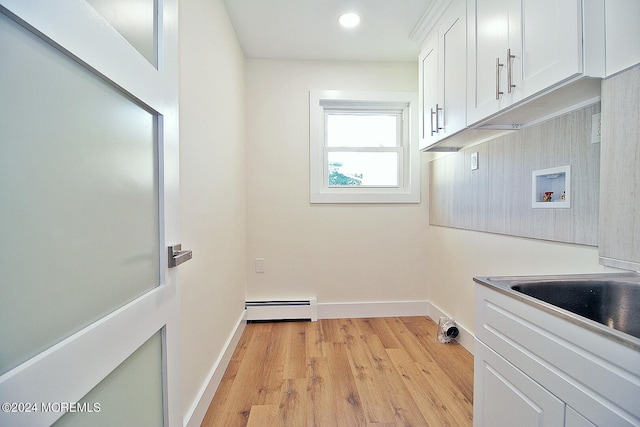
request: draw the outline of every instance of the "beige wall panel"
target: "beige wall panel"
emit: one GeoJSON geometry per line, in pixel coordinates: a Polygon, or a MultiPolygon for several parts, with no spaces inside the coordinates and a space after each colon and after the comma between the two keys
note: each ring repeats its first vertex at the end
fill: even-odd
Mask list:
{"type": "Polygon", "coordinates": [[[603,171],[601,183],[600,238],[600,256],[606,258],[608,265],[618,265],[624,268],[638,270],[640,263],[640,174],[638,167],[640,156],[640,145],[638,138],[640,131],[640,65],[603,81],[602,130],[602,159],[603,171]]]}

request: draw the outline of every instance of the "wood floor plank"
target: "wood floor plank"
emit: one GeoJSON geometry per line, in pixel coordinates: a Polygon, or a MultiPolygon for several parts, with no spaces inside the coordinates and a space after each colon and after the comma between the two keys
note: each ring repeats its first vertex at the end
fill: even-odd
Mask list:
{"type": "Polygon", "coordinates": [[[325,350],[325,339],[322,324],[323,326],[323,322],[311,322],[306,331],[306,353],[308,358],[315,357],[321,357],[326,355],[325,350]]]}
{"type": "Polygon", "coordinates": [[[247,325],[202,424],[207,427],[264,426],[302,427],[311,426],[471,426],[473,377],[473,357],[459,345],[442,344],[435,340],[436,324],[424,316],[403,318],[329,319],[312,322],[257,323],[247,325]]]}
{"type": "Polygon", "coordinates": [[[281,391],[280,414],[281,425],[286,426],[313,426],[313,403],[309,394],[307,391],[308,381],[306,378],[298,378],[285,380],[281,391]]]}
{"type": "Polygon", "coordinates": [[[329,343],[340,342],[344,342],[344,337],[341,332],[340,323],[341,319],[326,319],[321,321],[322,330],[324,342],[329,343]]]}
{"type": "Polygon", "coordinates": [[[337,420],[336,400],[333,385],[331,369],[329,361],[326,357],[314,357],[310,359],[308,367],[308,382],[307,389],[312,407],[312,415],[313,423],[309,425],[320,426],[329,426],[338,425],[337,420]]]}
{"type": "Polygon", "coordinates": [[[330,368],[333,396],[335,403],[335,411],[338,425],[343,426],[352,426],[357,427],[366,425],[365,415],[360,396],[349,361],[346,349],[346,344],[342,343],[334,343],[326,347],[327,355],[327,360],[330,364],[330,368]]]}
{"type": "Polygon", "coordinates": [[[432,389],[437,397],[437,410],[441,412],[443,419],[448,420],[450,425],[463,425],[467,424],[471,425],[473,416],[472,401],[466,398],[456,383],[450,380],[449,376],[440,367],[437,362],[423,361],[416,364],[426,379],[426,383],[430,384],[432,389]]]}
{"type": "Polygon", "coordinates": [[[472,405],[455,387],[443,371],[433,375],[433,370],[440,370],[435,362],[415,362],[401,349],[388,349],[387,352],[400,374],[429,425],[446,426],[471,425],[472,421],[472,405]]]}
{"type": "Polygon", "coordinates": [[[348,343],[352,341],[357,338],[360,334],[358,328],[356,324],[361,319],[338,319],[340,331],[341,336],[342,340],[341,342],[348,343]]]}
{"type": "Polygon", "coordinates": [[[389,406],[386,393],[378,379],[375,369],[372,365],[365,346],[360,339],[353,338],[346,345],[348,358],[357,389],[362,399],[362,404],[365,411],[366,421],[369,423],[392,422],[393,414],[389,406]]]}
{"type": "Polygon", "coordinates": [[[388,323],[389,319],[387,318],[371,318],[373,319],[368,319],[375,333],[379,338],[383,345],[385,349],[394,348],[400,348],[401,345],[392,329],[390,328],[388,323]]]}
{"type": "Polygon", "coordinates": [[[401,347],[416,361],[427,359],[432,360],[432,354],[418,341],[417,341],[415,336],[405,323],[403,318],[388,318],[387,321],[389,327],[393,332],[401,347]]]}
{"type": "Polygon", "coordinates": [[[251,408],[249,417],[248,418],[247,427],[254,427],[277,426],[280,424],[279,419],[279,405],[253,405],[251,408]]]}
{"type": "Polygon", "coordinates": [[[307,368],[306,334],[307,324],[303,322],[286,322],[283,326],[284,332],[282,337],[284,357],[283,364],[283,379],[289,379],[306,378],[307,368]]]}
{"type": "Polygon", "coordinates": [[[376,335],[369,337],[364,337],[363,341],[367,344],[371,360],[376,369],[380,385],[385,390],[390,407],[393,408],[394,419],[389,421],[399,422],[402,425],[417,426],[426,425],[426,421],[421,414],[417,404],[388,355],[387,352],[378,336],[376,335]]]}
{"type": "Polygon", "coordinates": [[[426,387],[420,383],[420,379],[424,378],[413,360],[406,352],[401,349],[388,349],[387,351],[390,357],[400,374],[407,387],[411,393],[428,425],[447,425],[446,421],[440,416],[440,412],[434,409],[437,405],[437,399],[430,390],[430,387],[426,387]]]}
{"type": "Polygon", "coordinates": [[[421,317],[415,318],[402,318],[402,321],[420,344],[432,357],[442,369],[457,385],[467,400],[473,401],[473,382],[468,381],[468,378],[473,378],[473,356],[468,352],[456,341],[446,344],[441,343],[437,341],[437,324],[430,319],[421,317]]]}
{"type": "Polygon", "coordinates": [[[372,322],[370,318],[358,318],[356,319],[347,319],[351,328],[356,331],[360,335],[367,335],[369,336],[377,334],[372,325],[372,322]]]}
{"type": "Polygon", "coordinates": [[[378,337],[374,335],[362,335],[348,343],[348,351],[351,358],[352,366],[357,372],[356,383],[364,402],[365,412],[370,422],[393,422],[413,426],[425,425],[425,422],[411,396],[399,377],[387,355],[378,337]]]}
{"type": "MultiPolygon", "coordinates": [[[[270,332],[253,332],[252,340],[245,353],[232,384],[228,389],[226,395],[216,393],[205,418],[205,422],[209,422],[207,417],[215,417],[216,425],[241,426],[246,425],[252,405],[280,403],[271,396],[279,393],[282,381],[282,353],[279,349],[279,340],[270,332]]],[[[258,325],[254,329],[263,329],[258,325]]]]}
{"type": "MultiPolygon", "coordinates": [[[[237,372],[229,384],[224,389],[224,393],[217,391],[204,418],[202,425],[218,425],[243,426],[247,423],[251,408],[257,401],[254,390],[256,378],[260,376],[263,363],[255,364],[256,361],[261,359],[258,353],[258,349],[268,344],[270,333],[253,333],[251,344],[246,350],[237,372]]],[[[222,382],[224,383],[228,379],[225,372],[222,382]]],[[[249,329],[251,325],[247,325],[245,332],[249,329]]]]}

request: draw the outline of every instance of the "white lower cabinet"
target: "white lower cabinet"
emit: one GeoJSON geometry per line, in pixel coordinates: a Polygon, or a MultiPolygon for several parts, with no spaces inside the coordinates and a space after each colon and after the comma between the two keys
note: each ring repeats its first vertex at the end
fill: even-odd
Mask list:
{"type": "Polygon", "coordinates": [[[631,347],[594,330],[588,329],[510,294],[479,283],[476,287],[476,337],[474,353],[474,427],[545,427],[621,427],[640,426],[640,349],[631,347]]]}
{"type": "Polygon", "coordinates": [[[572,408],[559,399],[528,376],[493,351],[480,341],[476,341],[474,351],[475,362],[474,421],[474,426],[511,427],[516,426],[554,427],[558,426],[573,427],[597,427],[572,408]]]}
{"type": "Polygon", "coordinates": [[[510,427],[517,426],[534,426],[539,427],[564,425],[565,404],[548,391],[494,352],[480,341],[476,341],[474,352],[475,361],[474,426],[510,427]]]}
{"type": "Polygon", "coordinates": [[[566,408],[565,423],[565,427],[598,427],[586,419],[571,407],[567,406],[566,408]]]}

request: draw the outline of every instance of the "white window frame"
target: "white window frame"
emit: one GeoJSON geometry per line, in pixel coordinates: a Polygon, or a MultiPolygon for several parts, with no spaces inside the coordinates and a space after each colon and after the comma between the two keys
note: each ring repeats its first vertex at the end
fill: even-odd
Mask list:
{"type": "Polygon", "coordinates": [[[361,91],[319,90],[311,90],[310,95],[310,203],[420,203],[420,158],[417,127],[418,119],[417,92],[383,92],[361,91]],[[381,112],[385,110],[402,110],[402,138],[399,147],[374,149],[366,147],[365,151],[390,151],[397,152],[401,159],[398,166],[398,186],[328,186],[328,151],[346,151],[355,152],[363,150],[356,148],[327,148],[325,140],[325,118],[328,111],[337,112],[363,113],[369,111],[381,112]]]}

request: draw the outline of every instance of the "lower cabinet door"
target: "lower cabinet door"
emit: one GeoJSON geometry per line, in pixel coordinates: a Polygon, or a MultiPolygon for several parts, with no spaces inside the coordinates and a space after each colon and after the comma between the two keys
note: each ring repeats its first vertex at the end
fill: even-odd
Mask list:
{"type": "Polygon", "coordinates": [[[564,426],[565,420],[565,404],[521,371],[516,368],[480,341],[476,340],[474,354],[475,361],[474,396],[474,427],[523,427],[564,426]]]}
{"type": "Polygon", "coordinates": [[[566,412],[565,427],[598,427],[589,421],[569,406],[566,407],[566,412]]]}

